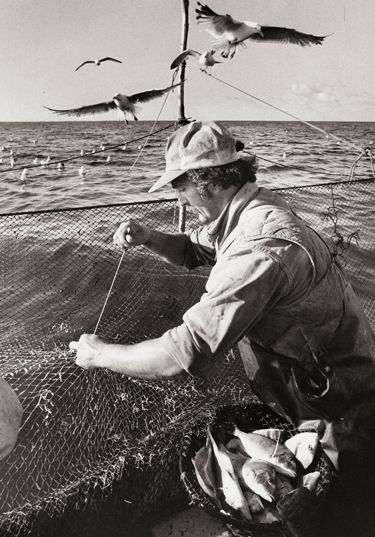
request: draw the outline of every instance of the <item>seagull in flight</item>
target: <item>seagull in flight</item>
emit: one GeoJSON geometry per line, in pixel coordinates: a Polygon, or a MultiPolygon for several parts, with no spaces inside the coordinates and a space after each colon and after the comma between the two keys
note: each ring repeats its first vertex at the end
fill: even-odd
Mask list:
{"type": "Polygon", "coordinates": [[[182,82],[179,83],[162,89],[153,89],[131,95],[127,95],[118,93],[109,101],[91,105],[84,106],[76,109],[60,110],[52,109],[47,107],[43,107],[59,115],[76,116],[78,117],[93,114],[102,113],[113,110],[120,110],[124,115],[125,122],[128,123],[128,114],[135,121],[139,121],[135,114],[138,113],[138,109],[137,104],[145,103],[160,97],[171,90],[180,86],[182,82]]]}
{"type": "Polygon", "coordinates": [[[191,49],[188,49],[181,52],[175,59],[171,65],[170,69],[174,69],[180,66],[182,62],[186,60],[188,56],[192,56],[198,59],[199,63],[206,68],[200,70],[207,72],[207,68],[212,66],[217,63],[222,63],[215,60],[213,56],[216,50],[209,51],[205,51],[201,53],[191,49]]]}
{"type": "Polygon", "coordinates": [[[96,64],[98,67],[102,62],[109,61],[113,61],[118,63],[122,63],[121,61],[110,57],[106,57],[99,60],[89,60],[84,62],[74,70],[76,71],[86,64],[93,63],[91,64],[96,64]]]}
{"type": "Polygon", "coordinates": [[[229,14],[223,15],[219,15],[206,5],[202,4],[198,1],[197,16],[197,21],[201,28],[209,33],[215,38],[214,43],[215,50],[221,51],[221,57],[232,59],[238,47],[246,47],[244,41],[249,39],[254,42],[260,42],[283,43],[296,44],[304,47],[313,44],[321,44],[327,36],[319,37],[309,34],[304,33],[288,28],[269,26],[264,26],[254,22],[234,20],[229,14]]]}

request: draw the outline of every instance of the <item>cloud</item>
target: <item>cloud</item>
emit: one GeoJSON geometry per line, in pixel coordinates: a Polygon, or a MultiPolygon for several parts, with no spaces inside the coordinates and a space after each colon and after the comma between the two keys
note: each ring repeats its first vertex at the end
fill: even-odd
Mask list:
{"type": "Polygon", "coordinates": [[[292,84],[291,90],[297,104],[304,106],[329,105],[340,105],[341,100],[335,87],[323,87],[323,85],[311,84],[313,85],[303,84],[292,84]]]}

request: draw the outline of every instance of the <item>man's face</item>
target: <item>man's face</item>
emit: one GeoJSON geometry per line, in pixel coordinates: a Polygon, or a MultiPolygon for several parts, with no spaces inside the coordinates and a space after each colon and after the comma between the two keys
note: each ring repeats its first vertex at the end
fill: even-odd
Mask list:
{"type": "Polygon", "coordinates": [[[192,207],[198,214],[199,221],[203,224],[208,224],[217,218],[221,214],[222,208],[214,192],[212,198],[202,198],[195,185],[191,182],[189,180],[186,174],[185,174],[172,181],[172,188],[175,188],[177,198],[180,205],[186,205],[192,207]]]}

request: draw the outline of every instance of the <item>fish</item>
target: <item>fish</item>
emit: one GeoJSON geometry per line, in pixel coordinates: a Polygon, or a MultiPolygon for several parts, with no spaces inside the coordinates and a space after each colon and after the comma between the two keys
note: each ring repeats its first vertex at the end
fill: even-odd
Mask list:
{"type": "Polygon", "coordinates": [[[270,502],[274,501],[274,496],[276,488],[276,472],[273,465],[263,460],[247,458],[241,468],[239,480],[240,484],[249,488],[256,493],[262,498],[270,502]]]}
{"type": "Polygon", "coordinates": [[[257,494],[262,498],[271,502],[274,500],[274,494],[276,487],[276,471],[273,465],[263,460],[250,458],[239,453],[234,453],[227,450],[224,446],[220,446],[222,450],[225,450],[230,459],[242,490],[249,489],[257,494]]]}
{"type": "Polygon", "coordinates": [[[252,516],[249,508],[242,491],[237,477],[234,470],[232,462],[225,447],[221,445],[220,449],[208,428],[207,433],[208,437],[212,445],[213,452],[216,458],[217,463],[220,475],[221,486],[220,487],[226,503],[233,509],[241,514],[246,521],[251,522],[252,520],[252,516]]]}
{"type": "Polygon", "coordinates": [[[198,482],[202,489],[213,502],[217,508],[221,508],[221,505],[217,490],[217,486],[214,465],[214,457],[212,444],[207,436],[205,447],[204,445],[196,454],[192,461],[198,482]]]}
{"type": "Polygon", "coordinates": [[[249,507],[250,511],[252,515],[264,510],[264,505],[261,497],[257,494],[249,489],[245,490],[244,489],[243,492],[246,501],[249,507]]]}
{"type": "Polygon", "coordinates": [[[252,433],[246,433],[242,431],[235,425],[232,434],[239,438],[245,450],[250,457],[263,460],[273,464],[279,473],[292,477],[296,477],[297,473],[297,464],[293,453],[283,444],[275,441],[268,437],[252,433]]]}
{"type": "Polygon", "coordinates": [[[291,478],[279,473],[276,473],[276,480],[275,501],[276,503],[280,501],[286,494],[292,491],[296,487],[292,485],[291,478]]]}
{"type": "Polygon", "coordinates": [[[230,451],[234,453],[239,453],[245,456],[248,456],[240,440],[236,437],[232,437],[226,444],[226,448],[230,451]]]}
{"type": "Polygon", "coordinates": [[[287,432],[283,429],[269,428],[271,429],[260,429],[252,431],[255,435],[256,434],[268,437],[277,442],[283,442],[283,444],[286,437],[287,432]]]}
{"type": "Polygon", "coordinates": [[[310,491],[314,492],[316,491],[319,479],[321,476],[319,471],[315,471],[308,474],[305,474],[302,478],[302,486],[307,487],[310,491]]]}
{"type": "Polygon", "coordinates": [[[284,445],[288,447],[288,448],[301,463],[305,469],[311,464],[319,446],[319,440],[317,432],[303,432],[295,435],[285,441],[284,445]]]}

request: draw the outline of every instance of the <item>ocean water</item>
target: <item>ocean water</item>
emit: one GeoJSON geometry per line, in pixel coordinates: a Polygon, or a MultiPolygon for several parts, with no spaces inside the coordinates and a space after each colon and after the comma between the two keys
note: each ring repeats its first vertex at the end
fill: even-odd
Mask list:
{"type": "MultiPolygon", "coordinates": [[[[165,169],[164,150],[167,137],[174,131],[173,122],[162,121],[155,124],[151,121],[132,122],[127,125],[122,121],[73,121],[69,122],[0,122],[0,214],[84,207],[161,199],[174,199],[174,194],[170,187],[166,187],[155,193],[149,195],[148,190],[165,169]],[[64,163],[64,168],[57,168],[58,161],[64,163]],[[50,164],[43,164],[49,158],[50,164]],[[26,175],[22,172],[27,167],[26,175]]],[[[361,154],[361,149],[371,148],[375,137],[375,122],[335,122],[313,123],[319,130],[299,122],[277,122],[223,121],[235,137],[243,142],[246,150],[256,154],[258,158],[258,184],[272,188],[289,187],[349,180],[354,165],[354,178],[363,179],[373,177],[370,157],[363,157],[356,163],[361,154]]]]}

